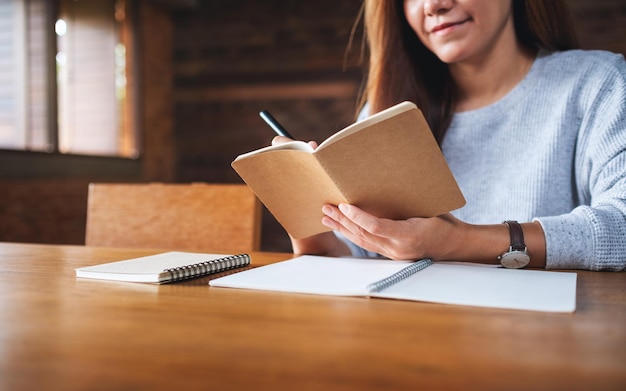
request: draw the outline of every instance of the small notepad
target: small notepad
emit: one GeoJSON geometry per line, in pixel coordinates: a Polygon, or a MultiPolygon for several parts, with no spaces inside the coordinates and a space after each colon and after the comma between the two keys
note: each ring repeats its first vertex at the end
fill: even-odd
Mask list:
{"type": "Polygon", "coordinates": [[[396,261],[377,259],[336,258],[313,256],[302,256],[297,258],[245,271],[213,280],[208,283],[213,286],[326,295],[371,297],[461,305],[552,312],[574,312],[576,305],[576,288],[577,274],[572,272],[557,272],[541,270],[531,270],[507,269],[482,265],[424,261],[396,261]]]}
{"type": "Polygon", "coordinates": [[[159,254],[75,269],[77,277],[82,278],[149,283],[168,283],[216,273],[249,265],[251,260],[248,254],[229,255],[182,252],[168,252],[159,254]]]}

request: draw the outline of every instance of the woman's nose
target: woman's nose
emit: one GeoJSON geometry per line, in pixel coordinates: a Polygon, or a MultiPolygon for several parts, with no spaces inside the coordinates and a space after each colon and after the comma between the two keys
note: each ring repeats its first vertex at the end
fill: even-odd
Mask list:
{"type": "Polygon", "coordinates": [[[447,12],[454,4],[454,0],[424,0],[424,13],[429,16],[447,12]]]}

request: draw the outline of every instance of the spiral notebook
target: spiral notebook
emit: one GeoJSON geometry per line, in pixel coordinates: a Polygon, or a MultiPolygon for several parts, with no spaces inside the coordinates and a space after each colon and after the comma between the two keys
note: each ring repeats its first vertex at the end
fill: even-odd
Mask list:
{"type": "Polygon", "coordinates": [[[94,279],[163,284],[208,275],[246,266],[250,264],[250,258],[248,254],[227,255],[223,254],[211,254],[184,252],[168,252],[159,254],[75,269],[76,277],[94,279]]]}
{"type": "Polygon", "coordinates": [[[541,270],[516,270],[484,265],[423,261],[395,261],[378,259],[335,258],[315,256],[302,256],[297,258],[244,271],[209,281],[210,286],[325,295],[371,297],[461,305],[552,312],[574,312],[576,305],[576,286],[577,274],[572,272],[557,272],[541,270]]]}

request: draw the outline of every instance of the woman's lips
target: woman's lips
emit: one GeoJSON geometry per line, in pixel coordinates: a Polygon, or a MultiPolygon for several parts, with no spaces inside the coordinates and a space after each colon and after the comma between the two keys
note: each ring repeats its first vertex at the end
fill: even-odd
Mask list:
{"type": "Polygon", "coordinates": [[[456,22],[449,22],[440,24],[434,27],[431,31],[431,33],[436,33],[441,31],[446,30],[452,27],[460,25],[465,23],[468,19],[456,22]]]}

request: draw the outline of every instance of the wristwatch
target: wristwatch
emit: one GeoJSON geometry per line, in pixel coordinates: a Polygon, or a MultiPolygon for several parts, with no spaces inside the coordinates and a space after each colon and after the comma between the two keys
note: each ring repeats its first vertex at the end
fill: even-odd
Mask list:
{"type": "Polygon", "coordinates": [[[527,252],[527,248],[524,242],[524,238],[521,225],[516,221],[505,221],[504,223],[509,227],[511,244],[508,251],[498,257],[502,266],[506,268],[512,268],[516,269],[525,267],[530,263],[530,258],[527,252]]]}

